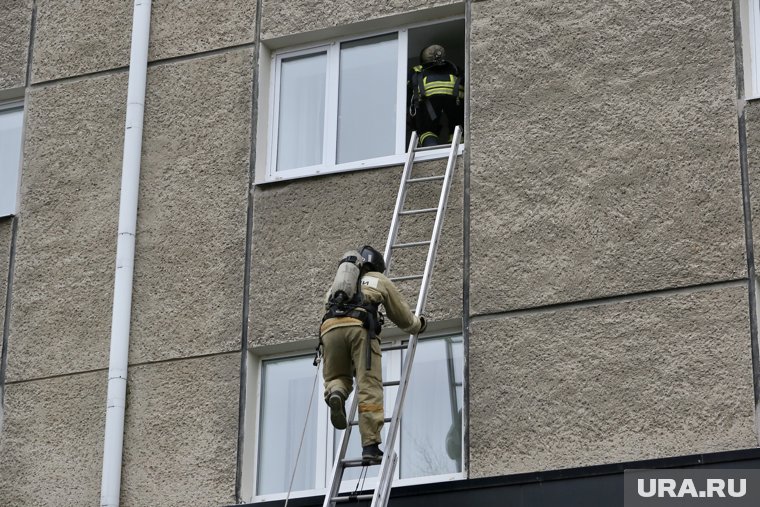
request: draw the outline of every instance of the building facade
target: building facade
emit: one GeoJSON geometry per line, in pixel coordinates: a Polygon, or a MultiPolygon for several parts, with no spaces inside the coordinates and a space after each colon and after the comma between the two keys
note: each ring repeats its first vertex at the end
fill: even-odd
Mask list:
{"type": "MultiPolygon", "coordinates": [[[[336,436],[329,428],[312,359],[325,291],[343,251],[368,243],[382,249],[388,232],[408,139],[406,73],[426,44],[441,43],[466,76],[464,142],[451,195],[426,313],[432,323],[421,343],[401,442],[398,484],[407,487],[494,478],[758,448],[760,383],[755,252],[760,195],[759,62],[760,8],[756,0],[538,2],[533,0],[314,1],[310,0],[154,0],[152,6],[136,241],[121,489],[121,505],[230,505],[318,495],[329,473],[336,436]]],[[[0,321],[1,334],[0,505],[94,505],[100,497],[117,232],[133,3],[120,0],[2,0],[0,11],[0,321]]],[[[416,167],[420,175],[436,174],[445,166],[444,148],[428,152],[416,167]]],[[[423,208],[439,195],[434,187],[420,187],[411,197],[423,208]]],[[[384,355],[385,375],[399,373],[401,352],[384,355]]],[[[411,221],[409,241],[431,225],[411,221]]],[[[391,327],[382,334],[388,343],[405,338],[391,327]]],[[[414,256],[396,261],[400,269],[414,269],[414,256]]],[[[401,284],[405,296],[414,302],[415,286],[401,284]]]]}

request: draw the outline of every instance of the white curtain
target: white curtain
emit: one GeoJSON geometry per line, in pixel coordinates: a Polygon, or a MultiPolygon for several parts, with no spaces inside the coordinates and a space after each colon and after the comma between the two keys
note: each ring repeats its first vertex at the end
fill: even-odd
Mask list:
{"type": "Polygon", "coordinates": [[[317,430],[317,389],[314,397],[310,399],[314,380],[315,370],[312,364],[312,356],[288,359],[267,361],[262,364],[262,377],[260,414],[257,494],[262,495],[287,491],[294,468],[307,412],[311,404],[311,410],[293,484],[293,491],[312,489],[316,487],[315,483],[317,430]]]}
{"type": "Polygon", "coordinates": [[[0,216],[6,216],[16,213],[16,196],[18,188],[19,165],[22,146],[22,133],[23,109],[13,109],[0,112],[0,216]]]}
{"type": "Polygon", "coordinates": [[[342,44],[340,55],[339,98],[337,144],[337,163],[342,163],[395,154],[396,117],[397,99],[397,74],[398,46],[397,33],[342,44]]]}
{"type": "Polygon", "coordinates": [[[323,160],[323,149],[327,55],[323,52],[304,56],[283,59],[281,63],[280,76],[279,114],[277,158],[277,170],[279,171],[321,164],[323,160]]]}

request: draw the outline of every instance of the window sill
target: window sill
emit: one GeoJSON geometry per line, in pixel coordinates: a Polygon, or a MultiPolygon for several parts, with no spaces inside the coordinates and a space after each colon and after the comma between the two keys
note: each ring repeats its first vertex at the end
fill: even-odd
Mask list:
{"type": "MultiPolygon", "coordinates": [[[[256,179],[255,185],[263,185],[293,180],[355,171],[367,169],[374,169],[388,167],[402,166],[406,163],[407,157],[406,153],[369,160],[346,163],[329,170],[322,170],[310,168],[306,170],[296,170],[290,171],[286,174],[272,178],[256,179]]],[[[427,149],[419,152],[415,155],[415,162],[421,162],[440,159],[448,157],[449,151],[449,147],[445,145],[440,148],[427,149]]],[[[464,151],[464,144],[460,144],[458,151],[458,155],[462,155],[464,151]]]]}
{"type": "MultiPolygon", "coordinates": [[[[467,476],[463,473],[452,473],[442,475],[402,479],[397,479],[393,481],[392,487],[397,487],[417,485],[448,482],[465,479],[467,476]]],[[[322,496],[326,495],[326,489],[312,489],[290,492],[289,499],[322,496]]],[[[271,501],[285,500],[287,493],[278,493],[276,494],[260,495],[253,498],[251,503],[259,503],[271,501]]],[[[340,492],[344,493],[355,490],[357,481],[344,481],[341,485],[340,492]]],[[[376,487],[377,477],[371,479],[367,479],[364,484],[364,490],[372,490],[376,487]]]]}

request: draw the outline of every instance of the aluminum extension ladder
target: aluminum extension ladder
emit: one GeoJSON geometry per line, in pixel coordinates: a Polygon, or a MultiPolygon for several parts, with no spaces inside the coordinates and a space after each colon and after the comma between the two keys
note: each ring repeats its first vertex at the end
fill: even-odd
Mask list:
{"type": "MultiPolygon", "coordinates": [[[[421,280],[420,290],[417,300],[415,313],[420,316],[424,311],[449,193],[456,165],[462,129],[458,126],[454,130],[445,174],[441,176],[411,178],[412,169],[416,153],[431,149],[416,147],[418,138],[416,132],[412,133],[409,144],[408,157],[403,171],[388,238],[384,253],[387,275],[391,281],[421,280]],[[401,216],[431,213],[436,213],[431,240],[396,244],[401,216]],[[428,253],[423,274],[400,276],[391,276],[392,251],[396,249],[419,247],[428,246],[428,253]],[[408,185],[433,180],[443,180],[438,207],[412,210],[403,210],[408,185]]],[[[395,470],[398,460],[394,447],[400,427],[400,420],[417,343],[417,335],[410,335],[406,349],[406,355],[399,381],[384,381],[384,387],[399,386],[392,417],[384,421],[390,423],[384,444],[385,452],[380,465],[377,484],[372,494],[338,494],[344,473],[347,468],[368,466],[378,464],[360,459],[345,459],[352,428],[359,426],[355,418],[359,396],[355,396],[348,416],[349,424],[343,435],[338,454],[335,460],[323,507],[335,507],[338,503],[372,500],[371,507],[386,507],[388,503],[395,470]]]]}

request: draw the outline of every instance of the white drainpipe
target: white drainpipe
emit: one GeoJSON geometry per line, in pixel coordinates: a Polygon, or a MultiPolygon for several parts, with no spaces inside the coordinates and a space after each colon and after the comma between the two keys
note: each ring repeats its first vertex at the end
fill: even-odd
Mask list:
{"type": "Polygon", "coordinates": [[[101,489],[101,507],[119,507],[121,476],[130,328],[136,224],[141,155],[151,9],[151,0],[134,0],[134,7],[122,171],[122,176],[112,319],[108,388],[101,489]]]}

